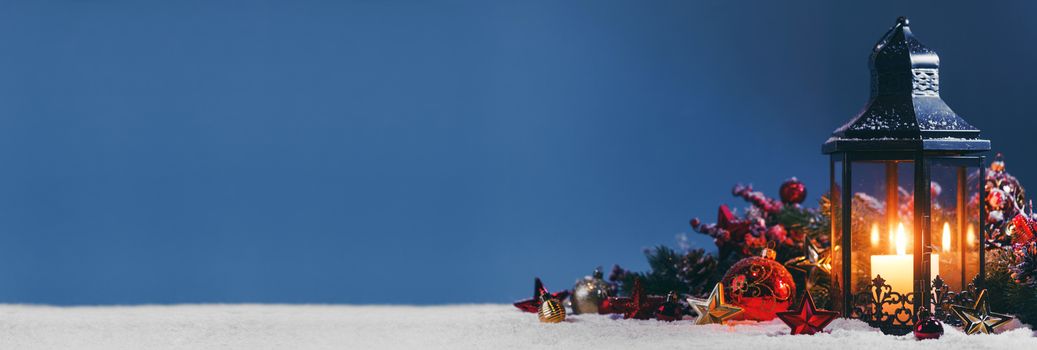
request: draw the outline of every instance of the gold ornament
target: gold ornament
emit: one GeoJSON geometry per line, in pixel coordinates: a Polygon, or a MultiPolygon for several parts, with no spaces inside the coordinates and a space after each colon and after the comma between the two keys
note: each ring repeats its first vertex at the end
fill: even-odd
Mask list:
{"type": "Polygon", "coordinates": [[[996,328],[1004,325],[1013,319],[1011,316],[991,312],[986,297],[987,290],[983,289],[976,300],[974,306],[970,308],[958,305],[952,305],[951,307],[954,313],[961,319],[965,333],[970,335],[978,333],[988,334],[993,333],[996,328]]]}
{"type": "Polygon", "coordinates": [[[831,258],[830,251],[826,249],[822,250],[818,248],[810,241],[808,241],[804,256],[794,258],[786,262],[785,265],[788,269],[796,270],[808,275],[815,269],[821,270],[828,275],[831,271],[831,258]]]}
{"type": "Polygon", "coordinates": [[[695,321],[696,325],[713,324],[722,324],[727,320],[741,313],[744,309],[727,304],[724,297],[724,287],[722,283],[717,283],[707,299],[688,298],[688,303],[693,306],[698,315],[695,321]]]}
{"type": "Polygon", "coordinates": [[[556,299],[544,297],[542,300],[538,313],[539,320],[544,323],[558,323],[564,321],[566,316],[565,309],[561,302],[556,299]]]}

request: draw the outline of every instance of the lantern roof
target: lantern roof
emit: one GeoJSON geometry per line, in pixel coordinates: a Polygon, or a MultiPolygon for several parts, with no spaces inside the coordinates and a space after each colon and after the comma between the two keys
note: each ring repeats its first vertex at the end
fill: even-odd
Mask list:
{"type": "Polygon", "coordinates": [[[936,52],[925,46],[912,34],[907,17],[900,17],[894,25],[875,46],[870,56],[869,64],[871,72],[871,94],[869,102],[859,114],[847,123],[834,131],[832,136],[822,147],[823,152],[907,150],[940,151],[968,153],[990,150],[990,141],[978,138],[981,131],[956,114],[939,96],[939,58],[936,52]]]}

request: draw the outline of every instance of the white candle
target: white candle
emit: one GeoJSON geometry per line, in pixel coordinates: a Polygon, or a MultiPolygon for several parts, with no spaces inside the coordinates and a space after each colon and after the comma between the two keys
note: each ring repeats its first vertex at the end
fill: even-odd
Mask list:
{"type": "MultiPolygon", "coordinates": [[[[871,255],[871,271],[872,277],[880,276],[885,280],[885,284],[890,286],[892,291],[903,295],[907,293],[913,292],[914,280],[913,254],[906,254],[907,240],[907,235],[902,223],[898,225],[895,239],[896,255],[871,255]]],[[[939,254],[931,254],[931,276],[935,276],[939,274],[939,254]]]]}

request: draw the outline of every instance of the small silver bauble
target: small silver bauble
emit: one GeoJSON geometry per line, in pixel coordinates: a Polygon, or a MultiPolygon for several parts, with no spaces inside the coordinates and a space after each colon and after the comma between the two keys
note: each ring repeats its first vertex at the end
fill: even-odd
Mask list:
{"type": "Polygon", "coordinates": [[[609,295],[610,285],[602,279],[603,275],[600,268],[595,270],[593,276],[587,276],[577,281],[572,290],[571,298],[571,307],[574,314],[589,313],[597,313],[602,302],[607,299],[609,295]]]}

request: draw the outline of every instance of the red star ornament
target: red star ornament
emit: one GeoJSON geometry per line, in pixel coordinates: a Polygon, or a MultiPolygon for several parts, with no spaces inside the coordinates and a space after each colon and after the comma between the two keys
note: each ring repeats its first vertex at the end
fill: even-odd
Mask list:
{"type": "Polygon", "coordinates": [[[653,317],[655,313],[655,309],[660,305],[650,302],[644,292],[639,279],[635,279],[629,306],[624,312],[624,319],[649,319],[653,317]]]}
{"type": "Polygon", "coordinates": [[[599,308],[599,314],[624,314],[625,318],[648,319],[652,317],[655,309],[662,305],[665,301],[665,297],[656,295],[649,295],[645,294],[643,288],[640,284],[640,279],[635,279],[631,293],[631,297],[609,297],[603,301],[599,308]]]}
{"type": "Polygon", "coordinates": [[[840,316],[838,312],[822,310],[817,309],[811,295],[808,291],[805,296],[793,310],[785,311],[776,313],[777,317],[779,318],[791,328],[791,335],[805,334],[810,335],[820,332],[837,317],[840,316]]]}
{"type": "Polygon", "coordinates": [[[534,313],[538,313],[541,303],[541,295],[548,294],[550,295],[550,299],[556,299],[560,301],[564,300],[569,295],[569,291],[565,290],[551,294],[546,289],[539,278],[535,278],[534,294],[532,299],[527,299],[515,302],[513,305],[524,312],[534,313]]]}

